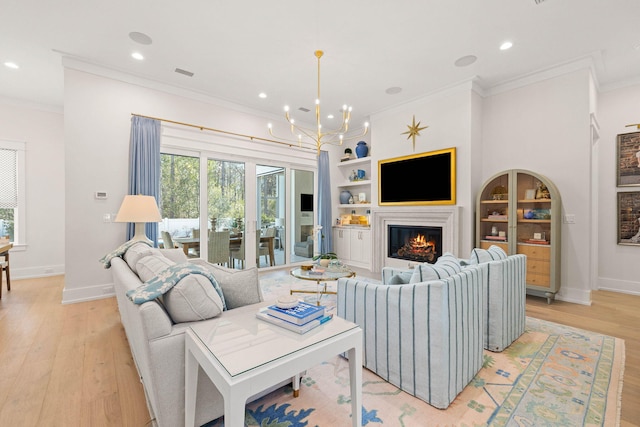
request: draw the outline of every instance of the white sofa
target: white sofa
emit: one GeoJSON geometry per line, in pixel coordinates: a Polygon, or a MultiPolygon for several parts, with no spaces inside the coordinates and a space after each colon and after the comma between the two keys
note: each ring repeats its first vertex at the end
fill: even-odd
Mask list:
{"type": "Polygon", "coordinates": [[[407,272],[403,272],[404,278],[381,284],[355,279],[339,279],[337,285],[337,315],[358,324],[363,330],[363,365],[390,383],[438,408],[445,409],[473,378],[483,365],[483,332],[485,284],[487,277],[487,266],[482,264],[463,269],[458,265],[452,272],[449,265],[420,265],[415,272],[411,272],[412,283],[401,283],[411,278],[407,272]],[[418,277],[424,272],[424,281],[418,277]]]}
{"type": "MultiPolygon", "coordinates": [[[[118,306],[121,318],[145,393],[150,414],[156,425],[163,427],[176,427],[184,424],[185,351],[184,338],[185,329],[193,322],[176,322],[174,318],[182,316],[206,317],[212,315],[222,315],[220,303],[210,283],[201,289],[192,283],[189,289],[179,283],[174,294],[167,293],[163,297],[140,304],[134,304],[126,295],[127,291],[135,289],[144,284],[138,274],[148,277],[154,271],[146,271],[151,265],[151,270],[175,263],[180,264],[188,261],[181,248],[161,250],[135,245],[128,249],[124,256],[110,259],[118,306]],[[185,293],[194,290],[205,293],[196,296],[197,301],[189,301],[186,307],[182,298],[185,293]]],[[[209,264],[202,260],[191,260],[187,262],[201,265],[212,273],[223,290],[225,303],[229,309],[262,301],[257,269],[239,271],[209,264]]],[[[196,409],[196,423],[202,425],[223,415],[223,398],[202,370],[199,375],[196,409]]],[[[258,397],[282,385],[278,384],[254,397],[258,397]]],[[[204,319],[195,321],[208,322],[204,319]]]]}

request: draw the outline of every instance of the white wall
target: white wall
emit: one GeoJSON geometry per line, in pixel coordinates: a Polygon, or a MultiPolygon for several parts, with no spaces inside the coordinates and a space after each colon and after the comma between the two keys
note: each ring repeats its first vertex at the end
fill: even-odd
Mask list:
{"type": "Polygon", "coordinates": [[[15,279],[44,276],[64,273],[64,218],[65,214],[64,201],[64,177],[65,161],[63,152],[64,140],[63,113],[31,105],[17,105],[9,101],[0,100],[0,139],[26,142],[26,245],[25,249],[17,248],[11,251],[11,276],[15,279]]]}
{"type": "MultiPolygon", "coordinates": [[[[474,245],[473,230],[474,195],[471,185],[478,185],[474,181],[480,171],[478,152],[479,148],[481,124],[479,118],[483,114],[478,95],[474,90],[473,83],[469,82],[456,87],[377,114],[371,117],[372,132],[371,136],[372,176],[373,182],[377,183],[378,173],[377,162],[384,159],[455,147],[457,162],[456,204],[461,207],[459,238],[459,256],[467,257],[474,245]],[[402,134],[412,122],[414,114],[416,122],[420,122],[420,126],[430,126],[420,132],[420,136],[416,137],[415,152],[411,140],[402,134]]],[[[372,185],[372,197],[373,209],[382,211],[386,208],[377,206],[378,200],[377,184],[372,185]]],[[[422,183],[407,183],[407,185],[428,185],[428,180],[422,183]]]]}
{"type": "Polygon", "coordinates": [[[616,138],[618,134],[635,132],[639,130],[625,125],[640,122],[640,84],[632,86],[625,87],[600,93],[598,109],[598,120],[600,124],[600,156],[598,165],[600,172],[598,195],[599,220],[598,224],[599,234],[598,259],[599,276],[598,281],[599,288],[613,290],[640,295],[640,265],[638,261],[640,253],[640,247],[617,245],[617,191],[640,191],[640,187],[628,187],[616,188],[616,138]]]}
{"type": "Polygon", "coordinates": [[[562,224],[561,273],[561,288],[557,298],[586,304],[590,304],[590,252],[591,216],[590,199],[591,189],[590,88],[591,80],[589,70],[585,68],[506,91],[485,98],[484,104],[482,170],[483,181],[501,171],[509,169],[527,169],[546,176],[556,185],[561,195],[564,214],[575,214],[576,224],[562,224]]]}
{"type": "MultiPolygon", "coordinates": [[[[85,72],[84,65],[69,61],[65,62],[65,115],[64,119],[66,172],[66,219],[66,276],[63,302],[73,302],[109,295],[113,292],[111,272],[102,268],[99,259],[125,241],[125,224],[103,222],[103,214],[117,212],[127,189],[130,126],[131,113],[140,114],[200,125],[248,135],[269,137],[266,127],[267,119],[225,106],[215,105],[194,94],[189,98],[164,91],[143,87],[134,80],[126,81],[128,77],[115,74],[111,78],[85,72]],[[94,200],[95,190],[108,192],[108,200],[94,200]]],[[[257,153],[261,147],[268,147],[268,153],[260,153],[261,157],[277,156],[286,159],[281,153],[286,152],[291,158],[296,156],[290,147],[268,146],[241,138],[206,134],[194,129],[173,128],[163,126],[163,142],[167,133],[171,144],[195,145],[202,149],[214,150],[218,144],[228,152],[257,153]]]]}

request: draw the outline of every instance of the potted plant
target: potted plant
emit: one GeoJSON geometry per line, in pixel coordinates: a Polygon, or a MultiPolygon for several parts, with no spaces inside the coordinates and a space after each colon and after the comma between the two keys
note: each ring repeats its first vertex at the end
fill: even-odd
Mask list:
{"type": "Polygon", "coordinates": [[[337,254],[332,252],[327,252],[325,253],[321,253],[316,255],[312,258],[314,261],[318,261],[318,264],[324,267],[328,266],[331,260],[338,259],[337,254]]]}

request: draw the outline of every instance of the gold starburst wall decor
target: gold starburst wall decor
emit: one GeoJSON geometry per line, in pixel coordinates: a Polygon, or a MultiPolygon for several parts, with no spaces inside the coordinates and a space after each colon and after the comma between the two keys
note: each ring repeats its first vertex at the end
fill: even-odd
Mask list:
{"type": "Polygon", "coordinates": [[[407,126],[409,130],[401,134],[408,134],[407,139],[412,138],[413,147],[413,151],[415,151],[415,140],[416,136],[420,136],[420,131],[425,129],[429,127],[427,126],[420,127],[421,122],[416,123],[415,119],[415,115],[413,115],[412,124],[407,126]]]}

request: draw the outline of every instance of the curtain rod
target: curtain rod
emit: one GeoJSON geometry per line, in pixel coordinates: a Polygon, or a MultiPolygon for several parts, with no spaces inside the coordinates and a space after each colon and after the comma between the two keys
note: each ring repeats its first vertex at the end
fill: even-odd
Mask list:
{"type": "Polygon", "coordinates": [[[294,147],[309,150],[315,151],[315,148],[300,146],[293,142],[290,143],[286,142],[280,141],[264,138],[243,134],[228,131],[182,122],[154,117],[133,113],[131,113],[132,116],[136,116],[144,118],[147,118],[173,124],[200,129],[201,131],[205,130],[234,136],[238,137],[247,138],[251,141],[258,141],[274,143],[290,147],[294,147]]]}

